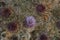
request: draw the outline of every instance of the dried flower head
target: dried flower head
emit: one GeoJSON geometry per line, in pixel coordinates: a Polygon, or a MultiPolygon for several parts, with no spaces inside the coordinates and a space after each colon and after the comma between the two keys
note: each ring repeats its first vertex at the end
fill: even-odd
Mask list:
{"type": "Polygon", "coordinates": [[[44,12],[45,10],[45,6],[42,4],[37,4],[36,9],[37,12],[44,12]]]}
{"type": "Polygon", "coordinates": [[[42,34],[41,36],[40,34],[39,40],[48,40],[48,36],[44,34],[42,34]]]}
{"type": "Polygon", "coordinates": [[[11,10],[8,8],[1,8],[0,10],[0,14],[2,17],[6,17],[5,18],[10,16],[11,14],[11,10]]]}
{"type": "Polygon", "coordinates": [[[25,20],[27,26],[30,27],[34,26],[36,23],[36,21],[34,17],[32,16],[27,16],[25,20]]]}
{"type": "Polygon", "coordinates": [[[7,27],[9,31],[15,31],[17,28],[17,23],[15,22],[10,22],[7,27]]]}

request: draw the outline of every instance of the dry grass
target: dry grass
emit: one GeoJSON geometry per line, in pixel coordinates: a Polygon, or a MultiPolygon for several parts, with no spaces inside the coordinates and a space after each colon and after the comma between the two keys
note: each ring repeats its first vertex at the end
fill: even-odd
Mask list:
{"type": "MultiPolygon", "coordinates": [[[[1,0],[1,1],[4,1],[6,3],[6,6],[5,7],[9,7],[13,9],[12,11],[13,12],[12,15],[8,18],[7,19],[5,18],[4,19],[2,17],[0,17],[0,21],[1,23],[0,23],[0,27],[2,27],[4,29],[2,30],[3,32],[9,33],[9,35],[12,34],[12,35],[15,34],[19,36],[19,40],[21,39],[21,40],[30,40],[31,39],[31,40],[37,40],[39,37],[38,35],[40,35],[40,33],[43,33],[43,32],[47,34],[47,36],[49,36],[50,39],[49,40],[56,40],[57,37],[60,37],[60,34],[58,33],[59,30],[57,28],[56,26],[55,23],[57,21],[60,20],[60,15],[58,16],[59,13],[60,13],[60,11],[59,11],[60,9],[59,9],[60,8],[58,2],[59,2],[59,0],[1,0]],[[34,16],[36,18],[36,26],[34,28],[27,28],[23,25],[23,22],[26,16],[34,16]],[[18,21],[19,22],[19,28],[18,28],[19,29],[18,32],[11,33],[6,30],[6,25],[10,22],[12,21],[18,21]],[[35,7],[36,7],[36,3],[39,4],[41,3],[44,4],[46,6],[46,11],[42,12],[42,14],[40,13],[38,14],[38,12],[36,12],[36,8],[35,7]],[[35,31],[33,35],[31,33],[32,32],[35,31]],[[56,8],[58,8],[57,10],[56,8]],[[39,14],[41,14],[40,16],[39,14]],[[3,30],[5,30],[5,31],[3,31],[3,30]],[[35,39],[36,36],[36,39],[35,39]],[[59,12],[57,13],[57,12],[59,12]],[[35,35],[35,34],[37,34],[35,35]],[[58,7],[57,6],[58,6],[58,7]],[[58,7],[59,7],[59,8],[58,7]],[[22,31],[22,32],[21,31],[22,31]],[[20,33],[21,32],[21,33],[20,33]],[[20,36],[19,36],[20,35],[20,36]],[[21,38],[20,38],[21,37],[21,38]]],[[[10,40],[8,39],[9,37],[7,37],[7,40],[10,40]]],[[[1,34],[1,32],[0,33],[1,34]]]]}

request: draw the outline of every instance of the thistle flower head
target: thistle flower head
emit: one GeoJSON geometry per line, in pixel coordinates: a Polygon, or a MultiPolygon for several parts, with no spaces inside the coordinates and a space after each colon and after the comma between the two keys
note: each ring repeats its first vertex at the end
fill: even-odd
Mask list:
{"type": "Polygon", "coordinates": [[[13,22],[10,22],[7,27],[9,31],[15,31],[17,28],[17,23],[13,22]]]}
{"type": "Polygon", "coordinates": [[[0,15],[3,17],[8,18],[11,14],[11,10],[8,8],[0,8],[0,15]]]}
{"type": "Polygon", "coordinates": [[[44,34],[42,34],[39,38],[39,40],[48,40],[48,36],[44,34]]]}
{"type": "Polygon", "coordinates": [[[36,9],[37,12],[44,12],[45,10],[45,6],[42,4],[37,4],[36,9]]]}
{"type": "Polygon", "coordinates": [[[27,16],[25,20],[26,21],[26,25],[29,27],[31,27],[35,25],[36,23],[36,21],[34,17],[32,16],[27,16]]]}

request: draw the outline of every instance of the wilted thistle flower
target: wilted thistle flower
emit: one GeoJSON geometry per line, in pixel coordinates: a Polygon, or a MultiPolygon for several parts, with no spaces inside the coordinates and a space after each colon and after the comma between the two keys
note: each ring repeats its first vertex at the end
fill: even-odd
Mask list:
{"type": "Polygon", "coordinates": [[[9,31],[15,31],[17,28],[17,23],[15,22],[10,22],[7,27],[9,31]]]}
{"type": "Polygon", "coordinates": [[[0,15],[3,17],[8,18],[11,14],[11,10],[8,8],[0,8],[0,15]]]}
{"type": "Polygon", "coordinates": [[[37,4],[36,9],[37,12],[44,12],[45,10],[45,6],[42,4],[37,4]]]}
{"type": "Polygon", "coordinates": [[[48,40],[48,36],[44,34],[42,34],[41,36],[40,34],[39,40],[48,40]]]}
{"type": "Polygon", "coordinates": [[[36,22],[35,18],[32,16],[27,16],[25,20],[26,23],[25,23],[27,27],[31,27],[35,26],[36,22]]]}

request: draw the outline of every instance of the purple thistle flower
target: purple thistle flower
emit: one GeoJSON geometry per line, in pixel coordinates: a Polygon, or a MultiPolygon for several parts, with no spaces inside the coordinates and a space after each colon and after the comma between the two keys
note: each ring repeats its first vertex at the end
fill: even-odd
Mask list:
{"type": "Polygon", "coordinates": [[[26,26],[31,27],[33,27],[36,23],[36,21],[34,17],[32,16],[27,16],[25,20],[26,22],[26,26]]]}

